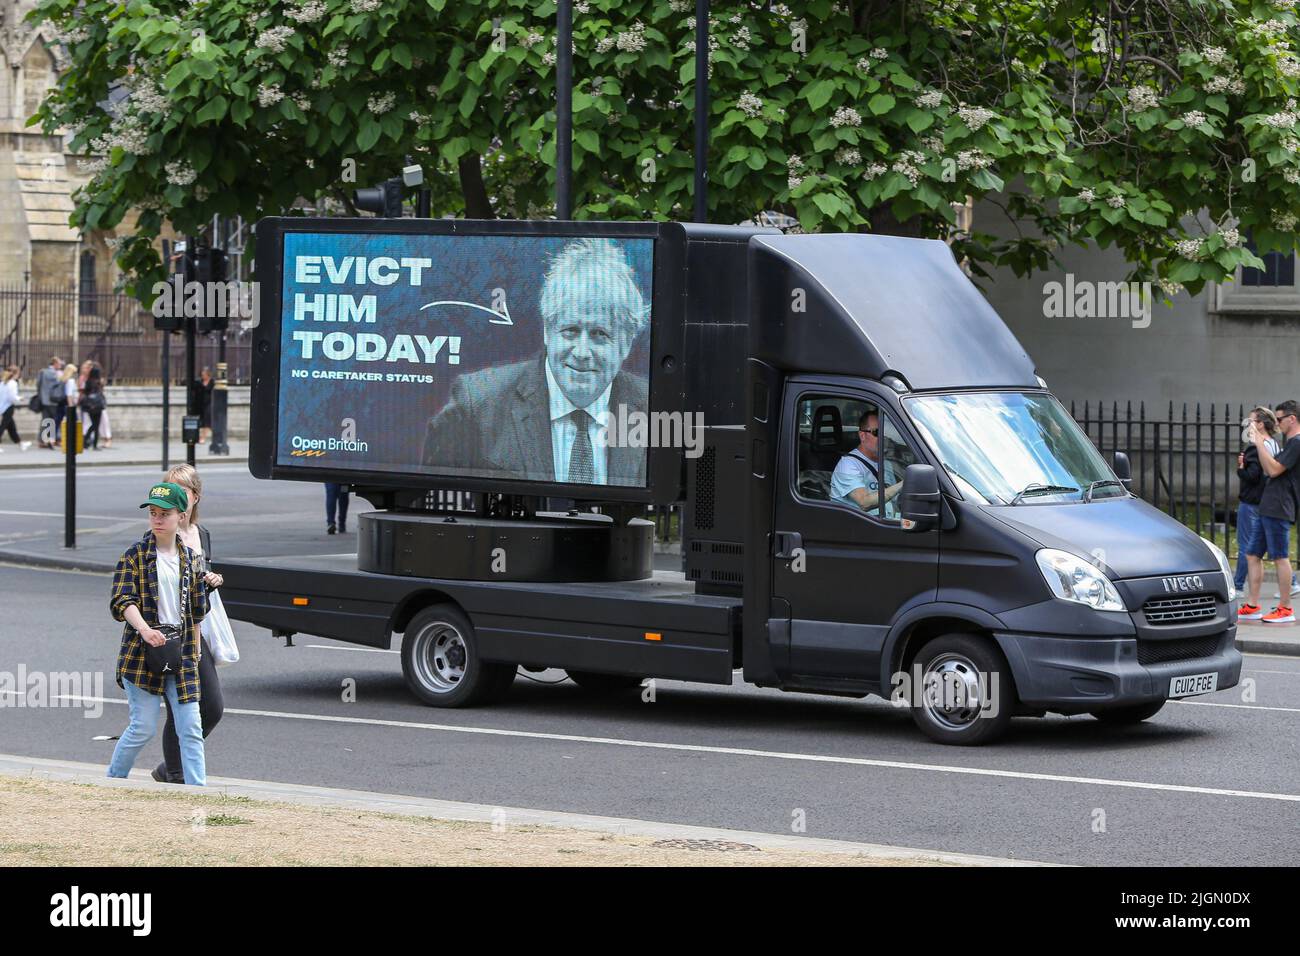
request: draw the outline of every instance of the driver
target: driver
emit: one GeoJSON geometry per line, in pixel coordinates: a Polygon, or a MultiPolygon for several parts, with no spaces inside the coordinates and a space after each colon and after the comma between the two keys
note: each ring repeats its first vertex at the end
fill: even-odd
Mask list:
{"type": "Polygon", "coordinates": [[[902,481],[897,479],[891,461],[881,462],[879,417],[876,411],[866,411],[858,421],[859,445],[843,456],[837,464],[832,475],[831,494],[833,499],[856,505],[866,512],[876,509],[881,499],[882,470],[885,487],[883,493],[884,517],[898,517],[897,508],[893,500],[902,488],[902,481]]]}

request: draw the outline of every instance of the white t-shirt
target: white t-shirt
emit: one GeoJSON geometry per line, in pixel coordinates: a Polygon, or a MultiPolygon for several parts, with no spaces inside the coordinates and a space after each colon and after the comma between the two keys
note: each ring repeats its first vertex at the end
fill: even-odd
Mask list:
{"type": "Polygon", "coordinates": [[[179,552],[169,555],[159,550],[157,554],[158,604],[158,623],[181,626],[180,601],[180,571],[179,552]]]}
{"type": "Polygon", "coordinates": [[[0,384],[0,414],[1,414],[18,403],[19,399],[18,383],[17,379],[12,379],[7,382],[0,384]]]}

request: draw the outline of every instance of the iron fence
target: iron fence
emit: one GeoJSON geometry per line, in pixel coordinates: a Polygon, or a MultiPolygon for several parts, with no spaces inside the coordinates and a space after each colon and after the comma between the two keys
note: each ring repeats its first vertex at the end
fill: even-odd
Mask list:
{"type": "MultiPolygon", "coordinates": [[[[162,382],[163,340],[170,334],[153,329],[153,316],[134,298],[122,293],[93,293],[82,290],[22,286],[0,287],[0,365],[19,364],[28,380],[55,354],[68,361],[92,359],[102,366],[108,385],[156,385],[162,382]]],[[[251,335],[236,328],[226,332],[226,359],[230,384],[246,384],[250,381],[251,335]]],[[[220,349],[219,332],[197,336],[196,345],[196,370],[205,366],[215,369],[220,349]]],[[[184,336],[171,335],[170,377],[173,383],[184,384],[184,336]]]]}
{"type": "Polygon", "coordinates": [[[1160,407],[1161,416],[1149,411],[1144,403],[1100,402],[1071,403],[1070,412],[1108,461],[1116,451],[1128,453],[1132,467],[1132,492],[1235,555],[1235,522],[1238,490],[1237,457],[1242,450],[1241,424],[1253,406],[1238,405],[1234,416],[1229,405],[1173,403],[1160,407]]]}

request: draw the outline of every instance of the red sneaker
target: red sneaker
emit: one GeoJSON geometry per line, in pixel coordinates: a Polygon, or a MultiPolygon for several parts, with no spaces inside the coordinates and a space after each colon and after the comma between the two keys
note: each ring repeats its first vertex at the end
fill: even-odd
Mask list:
{"type": "Polygon", "coordinates": [[[1294,623],[1296,619],[1292,607],[1284,606],[1280,605],[1262,619],[1264,623],[1294,623]]]}
{"type": "Polygon", "coordinates": [[[1243,603],[1239,609],[1239,620],[1258,620],[1264,617],[1264,613],[1260,606],[1247,603],[1243,603]]]}

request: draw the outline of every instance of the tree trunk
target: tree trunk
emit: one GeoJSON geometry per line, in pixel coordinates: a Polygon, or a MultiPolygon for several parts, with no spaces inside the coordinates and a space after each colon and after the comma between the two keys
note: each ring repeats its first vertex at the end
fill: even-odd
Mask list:
{"type": "Polygon", "coordinates": [[[491,219],[495,218],[482,176],[480,155],[476,152],[471,152],[460,158],[458,165],[459,178],[462,190],[467,218],[476,219],[491,219]]]}

